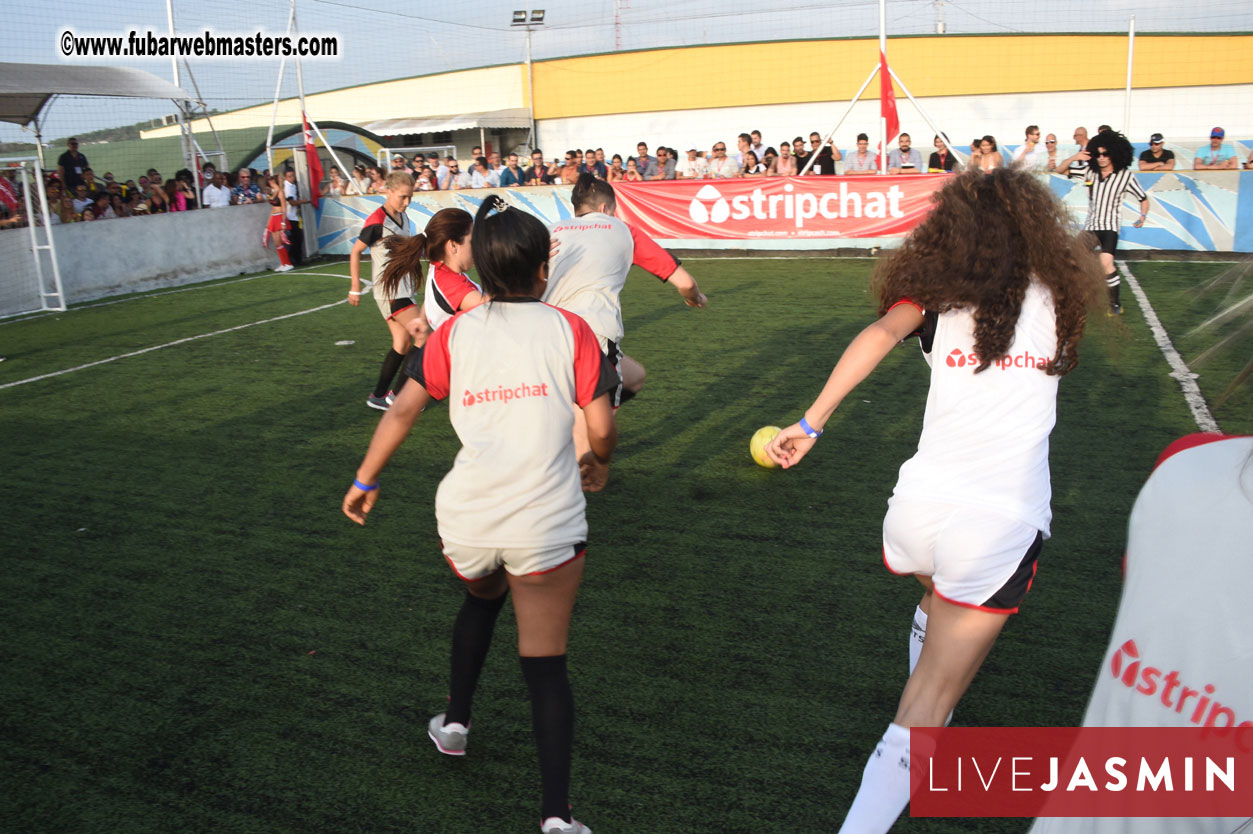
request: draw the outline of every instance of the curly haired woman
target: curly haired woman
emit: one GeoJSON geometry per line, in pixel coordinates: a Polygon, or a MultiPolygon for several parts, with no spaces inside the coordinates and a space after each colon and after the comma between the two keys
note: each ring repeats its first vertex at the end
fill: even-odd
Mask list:
{"type": "Polygon", "coordinates": [[[841,832],[887,832],[910,798],[909,728],[943,726],[974,677],[1010,614],[1017,612],[1035,574],[1037,557],[1051,520],[1048,438],[1055,421],[1058,378],[1074,368],[1089,305],[1099,296],[1100,270],[1096,257],[1069,230],[1064,208],[1031,174],[1004,168],[964,173],[937,194],[935,210],[875,272],[880,317],[851,341],[818,397],[798,423],[782,430],[766,452],[784,468],[796,465],[811,450],[837,406],[900,341],[917,335],[932,372],[918,452],[902,466],[883,526],[883,560],[891,573],[916,576],[925,589],[910,634],[910,676],[893,720],[869,761],[841,832]]]}

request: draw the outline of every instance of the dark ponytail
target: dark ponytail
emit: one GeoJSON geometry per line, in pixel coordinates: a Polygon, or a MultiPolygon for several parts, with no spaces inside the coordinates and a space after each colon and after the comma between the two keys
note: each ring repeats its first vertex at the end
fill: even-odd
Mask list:
{"type": "Polygon", "coordinates": [[[389,260],[384,270],[381,282],[385,297],[394,299],[405,277],[413,275],[415,291],[421,288],[422,273],[420,260],[440,261],[444,258],[446,244],[450,241],[462,241],[472,231],[473,219],[468,212],[454,207],[441,210],[430,218],[423,233],[410,237],[395,235],[385,238],[383,242],[389,254],[389,260]]]}
{"type": "Polygon", "coordinates": [[[616,197],[613,187],[607,182],[597,178],[589,173],[585,172],[579,175],[572,191],[570,199],[577,216],[596,210],[603,202],[611,211],[616,208],[616,197]]]}
{"type": "Polygon", "coordinates": [[[511,207],[499,196],[493,194],[486,197],[475,216],[475,233],[472,239],[472,250],[477,271],[485,293],[492,298],[498,297],[528,295],[534,291],[538,269],[549,260],[550,237],[548,230],[540,220],[520,209],[511,207]]]}

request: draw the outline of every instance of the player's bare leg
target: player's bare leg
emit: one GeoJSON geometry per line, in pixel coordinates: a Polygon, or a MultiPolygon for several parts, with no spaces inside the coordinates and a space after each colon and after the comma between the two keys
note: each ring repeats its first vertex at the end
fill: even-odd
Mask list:
{"type": "Polygon", "coordinates": [[[570,765],[573,738],[574,704],[567,674],[566,653],[568,630],[574,604],[584,567],[584,558],[578,558],[547,574],[507,577],[513,596],[518,628],[518,648],[523,672],[531,697],[533,725],[540,765],[542,790],[541,821],[545,828],[557,824],[563,829],[572,823],[569,808],[570,765]]]}
{"type": "Polygon", "coordinates": [[[910,790],[909,765],[909,727],[941,727],[979,669],[1009,616],[957,606],[931,593],[927,638],[917,665],[906,686],[895,717],[864,769],[861,785],[841,829],[842,834],[858,834],[862,832],[887,832],[908,803],[910,790]]]}
{"type": "Polygon", "coordinates": [[[912,675],[920,657],[922,648],[925,643],[933,593],[933,584],[930,577],[919,574],[914,574],[915,578],[924,586],[925,590],[912,620],[911,627],[909,650],[909,673],[912,675]]]}
{"type": "Polygon", "coordinates": [[[629,391],[631,395],[637,394],[642,388],[645,382],[646,374],[644,366],[630,356],[622,355],[619,366],[622,378],[624,392],[629,391]]]}

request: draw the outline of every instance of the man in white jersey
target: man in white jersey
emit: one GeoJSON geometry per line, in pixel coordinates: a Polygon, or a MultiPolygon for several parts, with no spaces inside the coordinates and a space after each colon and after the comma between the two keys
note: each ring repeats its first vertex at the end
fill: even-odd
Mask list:
{"type": "MultiPolygon", "coordinates": [[[[615,216],[616,198],[611,184],[582,173],[570,196],[577,218],[553,224],[549,229],[560,247],[551,263],[544,301],[577,314],[587,322],[597,337],[602,351],[619,369],[622,385],[612,401],[615,407],[639,391],[645,381],[645,369],[640,363],[621,353],[620,344],[624,334],[619,296],[632,264],[638,265],[675,287],[690,307],[705,307],[707,300],[694,279],[676,259],[650,239],[615,216]]],[[[588,448],[585,444],[586,431],[578,422],[580,415],[576,412],[575,442],[580,461],[585,459],[588,448]]],[[[603,478],[593,478],[594,492],[603,487],[603,478]]]]}
{"type": "MultiPolygon", "coordinates": [[[[1248,556],[1253,535],[1253,438],[1196,433],[1177,440],[1163,452],[1131,511],[1126,551],[1124,591],[1110,641],[1083,723],[1084,727],[1212,727],[1218,751],[1233,738],[1241,752],[1253,749],[1253,633],[1248,627],[1248,589],[1253,582],[1253,561],[1248,556]]],[[[1031,830],[1033,834],[1215,834],[1246,830],[1249,818],[1041,818],[1031,830]]]]}

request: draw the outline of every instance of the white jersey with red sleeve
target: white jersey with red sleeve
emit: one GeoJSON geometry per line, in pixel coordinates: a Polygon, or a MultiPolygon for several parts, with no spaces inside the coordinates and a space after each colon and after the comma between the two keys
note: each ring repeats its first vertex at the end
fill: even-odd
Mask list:
{"type": "Polygon", "coordinates": [[[982,508],[1028,524],[1049,535],[1051,487],[1048,459],[1049,436],[1055,423],[1058,377],[1042,370],[1055,355],[1057,343],[1054,305],[1050,291],[1034,280],[1026,291],[1008,355],[977,374],[980,361],[975,352],[975,320],[971,310],[955,309],[925,318],[935,322],[928,358],[931,376],[921,437],[916,454],[902,465],[894,494],[982,508]]]}
{"type": "Polygon", "coordinates": [[[589,326],[576,315],[532,299],[496,299],[455,315],[406,361],[405,373],[424,386],[434,399],[448,399],[450,420],[463,446],[435,495],[439,534],[445,542],[476,547],[558,547],[587,541],[585,503],[573,443],[574,407],[583,407],[618,384],[617,373],[604,357],[589,326]]]}
{"type": "Polygon", "coordinates": [[[389,253],[383,242],[385,238],[395,235],[407,237],[411,235],[411,222],[405,213],[393,218],[384,207],[381,206],[368,216],[359,235],[359,239],[368,249],[371,259],[373,292],[376,298],[386,301],[402,298],[410,298],[414,297],[412,276],[404,276],[394,296],[387,298],[382,291],[382,279],[384,270],[389,260],[389,253]]]}
{"type": "Polygon", "coordinates": [[[432,262],[429,266],[424,294],[424,312],[432,330],[437,330],[457,313],[466,295],[473,291],[481,292],[480,286],[468,278],[465,274],[454,272],[441,262],[432,262]]]}
{"type": "MultiPolygon", "coordinates": [[[[1176,441],[1163,453],[1136,500],[1129,517],[1123,593],[1110,639],[1082,725],[1086,727],[1149,727],[1210,728],[1217,741],[1235,741],[1242,753],[1253,749],[1253,632],[1248,626],[1248,590],[1253,578],[1253,438],[1194,433],[1176,441]]],[[[1224,834],[1242,829],[1247,818],[1141,818],[1040,818],[1031,829],[1032,834],[1224,834]]],[[[1215,758],[1229,756],[1227,744],[1215,744],[1215,758]]]]}
{"type": "Polygon", "coordinates": [[[623,333],[619,296],[632,263],[633,242],[627,223],[607,214],[592,212],[576,218],[561,221],[550,227],[550,232],[559,242],[558,252],[549,265],[549,277],[543,298],[545,302],[577,314],[587,322],[604,347],[604,340],[621,341],[623,333]]]}
{"type": "Polygon", "coordinates": [[[680,261],[658,244],[650,237],[636,226],[628,224],[632,236],[633,246],[633,265],[639,266],[663,281],[667,281],[679,266],[680,261]]]}

